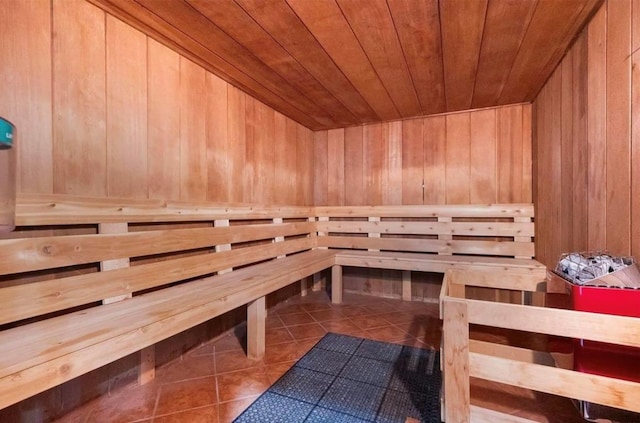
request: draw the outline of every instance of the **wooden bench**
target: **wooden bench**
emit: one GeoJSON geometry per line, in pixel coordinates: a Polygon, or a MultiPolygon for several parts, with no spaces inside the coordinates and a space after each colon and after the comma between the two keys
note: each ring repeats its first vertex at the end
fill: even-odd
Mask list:
{"type": "Polygon", "coordinates": [[[235,308],[248,304],[248,355],[259,358],[264,352],[265,295],[331,266],[335,260],[330,251],[315,250],[315,228],[313,209],[304,207],[266,208],[240,206],[224,207],[145,201],[123,203],[117,200],[62,197],[30,196],[19,199],[18,231],[0,242],[0,304],[0,346],[0,409],[132,353],[141,350],[140,382],[153,378],[154,367],[153,344],[235,308]]]}
{"type": "Polygon", "coordinates": [[[318,247],[336,250],[336,264],[332,270],[332,301],[339,304],[342,300],[342,266],[348,266],[400,270],[402,274],[402,299],[411,300],[411,271],[443,273],[450,268],[473,269],[491,269],[518,268],[534,271],[544,270],[545,266],[534,259],[534,209],[532,204],[494,204],[487,205],[370,206],[354,207],[317,207],[318,225],[318,247]]]}
{"type": "Polygon", "coordinates": [[[524,272],[520,269],[507,269],[499,272],[490,271],[452,269],[446,273],[440,300],[444,318],[442,364],[444,372],[444,416],[446,421],[465,422],[532,422],[526,419],[470,404],[470,377],[499,383],[622,409],[640,413],[640,383],[573,371],[571,365],[565,366],[566,356],[561,361],[556,353],[469,339],[469,325],[474,324],[497,328],[561,337],[576,338],[640,348],[640,319],[528,305],[509,304],[465,298],[465,291],[473,287],[488,287],[530,292],[539,291],[545,279],[545,272],[524,272]]]}
{"type": "Polygon", "coordinates": [[[140,383],[152,379],[155,367],[154,344],[233,309],[247,305],[248,355],[256,359],[264,353],[265,317],[265,295],[331,267],[333,302],[341,302],[342,265],[404,270],[403,293],[410,289],[410,271],[443,272],[451,268],[500,270],[514,267],[530,272],[545,268],[533,259],[533,207],[529,205],[346,207],[326,208],[166,203],[158,201],[78,198],[66,196],[31,195],[19,197],[17,216],[18,231],[0,239],[0,343],[3,353],[0,359],[0,409],[140,350],[140,383]]]}

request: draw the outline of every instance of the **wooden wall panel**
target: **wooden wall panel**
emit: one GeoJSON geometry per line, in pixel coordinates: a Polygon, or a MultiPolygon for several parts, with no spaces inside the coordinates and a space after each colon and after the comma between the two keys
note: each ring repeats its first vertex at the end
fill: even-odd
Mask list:
{"type": "Polygon", "coordinates": [[[0,106],[0,116],[12,122],[17,127],[15,143],[18,156],[17,183],[19,192],[53,193],[52,126],[52,63],[51,54],[52,32],[51,11],[49,2],[45,0],[4,2],[0,8],[0,51],[3,58],[3,64],[0,68],[0,85],[11,89],[4,89],[0,106]]]}
{"type": "Polygon", "coordinates": [[[636,198],[640,195],[638,170],[640,158],[638,151],[640,80],[633,66],[640,17],[638,2],[608,0],[601,8],[579,37],[534,102],[536,112],[534,149],[538,158],[535,173],[538,190],[536,197],[538,222],[556,218],[558,228],[549,224],[537,225],[536,255],[545,265],[554,266],[560,253],[569,251],[592,250],[607,250],[614,254],[637,256],[640,252],[640,204],[636,198]],[[549,146],[561,144],[560,151],[551,150],[549,146]]]}
{"type": "Polygon", "coordinates": [[[631,42],[631,0],[616,0],[608,2],[607,11],[607,38],[606,47],[607,51],[606,74],[606,152],[607,214],[606,218],[607,248],[615,254],[624,254],[630,250],[630,227],[626,222],[630,222],[631,162],[630,122],[631,42]]]}
{"type": "MultiPolygon", "coordinates": [[[[328,187],[327,204],[344,205],[345,201],[345,186],[340,182],[344,180],[345,172],[345,147],[344,130],[329,130],[328,133],[327,157],[328,155],[327,166],[328,187]]],[[[314,166],[318,165],[316,159],[317,155],[314,159],[314,166]]]]}
{"type": "Polygon", "coordinates": [[[145,35],[115,18],[107,15],[106,24],[106,76],[107,96],[106,100],[107,134],[107,196],[134,198],[146,198],[148,194],[147,169],[147,43],[145,35]]]}
{"type": "Polygon", "coordinates": [[[446,155],[447,147],[447,141],[446,120],[444,116],[439,116],[435,117],[429,117],[424,119],[423,141],[424,145],[424,166],[423,187],[422,204],[443,204],[447,202],[446,189],[446,180],[447,159],[446,155]]]}
{"type": "Polygon", "coordinates": [[[469,198],[471,203],[490,203],[495,202],[497,185],[496,170],[497,141],[496,124],[496,109],[490,109],[481,111],[470,113],[470,132],[471,136],[470,149],[470,175],[469,198]]]}
{"type": "Polygon", "coordinates": [[[180,110],[180,200],[197,201],[206,200],[207,184],[207,164],[206,125],[205,108],[201,106],[202,95],[205,91],[206,74],[204,69],[187,59],[180,58],[180,94],[179,98],[180,110]]]}
{"type": "Polygon", "coordinates": [[[315,162],[322,168],[315,171],[322,178],[316,181],[315,205],[338,205],[339,196],[325,195],[325,183],[327,192],[345,192],[344,205],[384,204],[416,204],[522,202],[532,202],[531,105],[510,106],[436,116],[318,132],[315,162]],[[324,169],[339,166],[343,171],[327,181],[324,169]],[[323,144],[332,145],[331,139],[337,139],[338,148],[325,148],[323,144]]]}
{"type": "Polygon", "coordinates": [[[314,201],[325,204],[329,201],[328,200],[328,131],[322,131],[314,133],[314,161],[313,165],[314,169],[314,201]]]}
{"type": "Polygon", "coordinates": [[[588,61],[587,125],[588,155],[588,202],[589,206],[587,226],[588,242],[586,248],[603,249],[606,245],[606,118],[606,7],[602,7],[594,17],[587,29],[588,33],[588,49],[587,53],[588,61]]]}
{"type": "Polygon", "coordinates": [[[640,163],[640,49],[640,0],[634,0],[632,4],[633,13],[632,18],[632,27],[633,31],[632,38],[632,79],[631,102],[631,147],[632,153],[631,157],[632,163],[636,165],[631,167],[631,250],[635,255],[640,254],[640,166],[637,165],[640,163]]]}
{"type": "Polygon", "coordinates": [[[403,166],[402,161],[403,157],[402,150],[402,121],[388,122],[388,165],[387,186],[384,190],[383,200],[384,204],[402,204],[402,182],[403,166]]]}
{"type": "Polygon", "coordinates": [[[469,204],[471,196],[469,188],[471,183],[470,174],[470,143],[471,139],[470,128],[470,117],[468,113],[461,113],[446,116],[446,132],[447,136],[446,151],[446,168],[445,172],[446,184],[446,202],[449,204],[469,204]]]}
{"type": "Polygon", "coordinates": [[[53,172],[54,192],[64,194],[107,196],[106,117],[105,32],[105,14],[100,9],[82,0],[71,0],[64,2],[53,2],[53,105],[53,172]]]}
{"type": "Polygon", "coordinates": [[[402,122],[402,146],[402,204],[422,204],[423,198],[424,170],[424,154],[423,123],[424,119],[414,119],[402,122]]]}
{"type": "Polygon", "coordinates": [[[530,156],[530,134],[525,133],[525,122],[528,118],[524,115],[529,106],[521,108],[504,108],[496,110],[497,140],[497,176],[498,202],[521,202],[525,198],[531,198],[529,192],[530,179],[524,179],[530,176],[530,172],[523,173],[523,169],[531,169],[530,160],[525,159],[530,156]]]}
{"type": "MultiPolygon", "coordinates": [[[[363,135],[363,126],[358,127],[353,127],[345,129],[345,142],[344,161],[345,165],[344,180],[337,182],[344,187],[345,195],[345,205],[366,205],[367,196],[364,175],[364,167],[363,156],[364,152],[363,135]]],[[[316,205],[322,205],[322,204],[316,201],[316,205]]]]}
{"type": "Polygon", "coordinates": [[[178,101],[166,101],[166,98],[178,99],[180,95],[180,56],[168,48],[153,40],[148,38],[148,141],[147,145],[148,167],[148,198],[165,199],[177,199],[180,195],[180,110],[178,101]]]}
{"type": "Polygon", "coordinates": [[[227,188],[231,185],[228,156],[233,148],[228,141],[228,123],[227,119],[228,109],[227,86],[226,82],[214,75],[206,72],[206,125],[207,191],[207,201],[229,201],[227,188]]]}
{"type": "Polygon", "coordinates": [[[313,203],[313,141],[311,132],[213,75],[189,60],[83,0],[34,0],[7,4],[0,12],[0,19],[11,24],[1,25],[0,53],[4,59],[0,81],[15,88],[3,99],[0,114],[18,125],[18,174],[19,192],[60,193],[83,195],[242,202],[313,203]],[[300,151],[303,162],[298,162],[298,143],[304,144],[300,151]],[[257,173],[248,172],[247,163],[255,167],[257,173]],[[247,132],[247,126],[258,129],[247,132]],[[247,137],[252,140],[248,150],[247,137]]]}
{"type": "Polygon", "coordinates": [[[227,126],[228,135],[227,144],[227,170],[229,183],[227,185],[227,201],[234,202],[248,202],[249,195],[245,190],[243,181],[247,178],[249,174],[245,173],[246,165],[246,103],[248,96],[238,89],[228,85],[228,103],[227,126]]]}

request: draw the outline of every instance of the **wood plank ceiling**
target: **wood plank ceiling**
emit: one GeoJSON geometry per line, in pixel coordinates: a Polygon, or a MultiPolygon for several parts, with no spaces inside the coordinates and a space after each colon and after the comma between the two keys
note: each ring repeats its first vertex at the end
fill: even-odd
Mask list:
{"type": "Polygon", "coordinates": [[[326,129],[476,108],[532,101],[572,42],[603,0],[89,0],[95,4],[190,58],[215,74],[312,130],[326,129]]]}

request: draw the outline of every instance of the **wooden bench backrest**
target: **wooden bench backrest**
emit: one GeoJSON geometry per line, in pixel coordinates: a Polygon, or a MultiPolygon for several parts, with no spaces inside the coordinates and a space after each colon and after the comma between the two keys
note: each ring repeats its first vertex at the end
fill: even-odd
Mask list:
{"type": "Polygon", "coordinates": [[[427,253],[449,255],[474,255],[521,258],[533,258],[535,253],[533,240],[534,234],[534,209],[532,204],[495,204],[491,205],[438,205],[416,206],[366,206],[316,207],[318,219],[318,246],[332,248],[427,253]]]}
{"type": "Polygon", "coordinates": [[[29,195],[19,197],[16,222],[18,231],[0,237],[0,325],[114,301],[130,296],[260,262],[311,249],[315,246],[315,226],[312,207],[260,207],[241,205],[208,206],[204,204],[182,203],[166,204],[158,201],[134,200],[93,199],[58,196],[29,195]]]}

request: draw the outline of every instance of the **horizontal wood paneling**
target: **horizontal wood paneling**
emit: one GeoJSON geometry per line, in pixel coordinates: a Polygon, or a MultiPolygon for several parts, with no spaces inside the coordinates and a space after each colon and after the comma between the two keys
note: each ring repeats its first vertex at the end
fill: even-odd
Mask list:
{"type": "Polygon", "coordinates": [[[316,132],[315,205],[363,205],[420,204],[518,203],[531,201],[531,153],[529,127],[530,129],[530,105],[515,105],[432,117],[316,132]],[[340,196],[326,195],[335,192],[344,192],[344,201],[340,196]],[[332,148],[327,148],[328,139],[341,141],[331,143],[332,148]],[[343,171],[337,171],[335,166],[344,166],[343,171]]]}
{"type": "Polygon", "coordinates": [[[534,102],[534,148],[537,159],[535,173],[537,192],[534,200],[537,207],[536,246],[538,259],[549,266],[554,266],[562,252],[589,250],[609,250],[612,254],[637,256],[640,252],[640,204],[637,199],[640,183],[638,147],[640,106],[640,81],[633,65],[638,59],[638,52],[633,50],[633,29],[640,26],[638,13],[639,3],[625,0],[609,0],[601,8],[579,37],[534,102]]]}
{"type": "Polygon", "coordinates": [[[4,59],[0,81],[17,89],[0,103],[0,115],[16,124],[18,129],[19,192],[48,193],[146,198],[292,204],[311,204],[313,200],[312,132],[299,124],[220,79],[198,64],[164,46],[84,0],[57,2],[35,0],[28,2],[11,2],[0,10],[2,43],[0,53],[4,59]],[[244,172],[251,165],[256,172],[244,172]]]}

